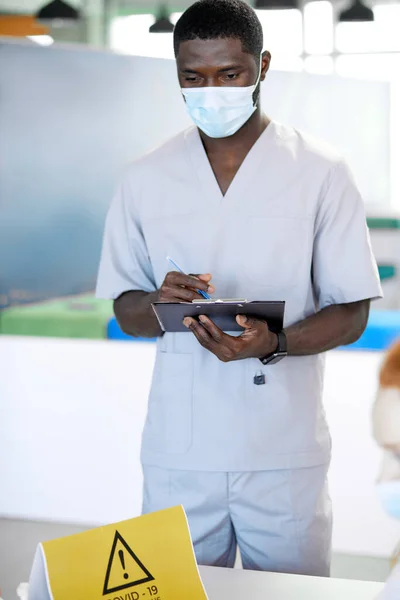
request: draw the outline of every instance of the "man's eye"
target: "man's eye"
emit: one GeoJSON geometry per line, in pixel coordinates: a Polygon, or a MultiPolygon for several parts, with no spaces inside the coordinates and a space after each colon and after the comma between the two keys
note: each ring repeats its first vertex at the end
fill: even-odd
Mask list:
{"type": "Polygon", "coordinates": [[[234,73],[230,73],[232,74],[227,74],[226,76],[228,80],[233,80],[237,78],[238,76],[238,74],[234,73]]]}
{"type": "Polygon", "coordinates": [[[186,76],[185,81],[189,82],[193,82],[192,83],[197,81],[197,78],[195,77],[187,77],[186,76]]]}

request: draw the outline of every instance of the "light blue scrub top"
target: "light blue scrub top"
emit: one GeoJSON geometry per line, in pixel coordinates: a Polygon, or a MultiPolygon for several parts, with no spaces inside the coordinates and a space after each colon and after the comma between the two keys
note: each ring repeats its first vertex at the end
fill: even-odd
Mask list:
{"type": "MultiPolygon", "coordinates": [[[[381,290],[376,263],[372,255],[363,202],[345,163],[332,149],[291,128],[272,122],[250,151],[225,196],[221,193],[196,128],[191,128],[131,165],[113,201],[107,217],[97,289],[97,297],[114,299],[128,290],[153,291],[160,287],[170,267],[165,258],[169,254],[188,272],[212,274],[217,297],[244,297],[248,300],[286,300],[285,326],[296,323],[326,306],[380,297],[381,290]]],[[[217,471],[246,471],[305,467],[321,464],[329,460],[331,443],[322,403],[324,356],[289,357],[275,365],[265,367],[255,358],[225,364],[200,346],[192,333],[164,334],[158,343],[156,361],[142,446],[142,459],[145,464],[174,469],[217,471]],[[266,385],[255,386],[252,380],[261,367],[266,376],[266,385]]]]}

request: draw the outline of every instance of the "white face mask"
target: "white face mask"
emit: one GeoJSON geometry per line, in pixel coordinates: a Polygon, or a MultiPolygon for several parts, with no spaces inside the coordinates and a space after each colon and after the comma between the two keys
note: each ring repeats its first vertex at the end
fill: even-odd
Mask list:
{"type": "Polygon", "coordinates": [[[392,517],[400,520],[400,480],[393,480],[391,481],[387,481],[381,482],[377,485],[377,489],[380,500],[383,508],[388,515],[392,517]]]}
{"type": "Polygon", "coordinates": [[[233,135],[247,122],[258,107],[254,103],[253,96],[261,77],[262,61],[261,55],[260,64],[260,70],[255,84],[248,87],[225,87],[180,88],[186,101],[187,110],[194,123],[208,136],[212,138],[225,138],[233,135]]]}

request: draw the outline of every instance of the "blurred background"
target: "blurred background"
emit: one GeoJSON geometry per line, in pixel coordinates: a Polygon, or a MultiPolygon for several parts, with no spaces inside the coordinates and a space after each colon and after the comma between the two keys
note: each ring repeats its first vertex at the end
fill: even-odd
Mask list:
{"type": "MultiPolygon", "coordinates": [[[[96,0],[74,1],[0,0],[0,583],[5,599],[15,597],[16,584],[28,577],[35,546],[40,540],[139,515],[141,503],[140,439],[155,352],[154,341],[133,340],[123,335],[112,315],[112,303],[96,300],[93,296],[105,215],[120,175],[128,163],[190,124],[177,86],[172,45],[172,27],[191,0],[172,0],[168,3],[149,0],[96,0]]],[[[254,3],[265,31],[265,49],[272,51],[272,69],[262,89],[264,108],[272,118],[291,124],[335,145],[349,162],[364,197],[373,246],[386,298],[374,305],[367,331],[356,345],[329,353],[324,400],[333,438],[333,459],[330,479],[335,511],[333,575],[343,577],[384,581],[400,532],[399,525],[384,515],[374,490],[382,454],[372,439],[370,418],[382,356],[400,332],[400,3],[336,1],[259,0],[254,3]]]]}

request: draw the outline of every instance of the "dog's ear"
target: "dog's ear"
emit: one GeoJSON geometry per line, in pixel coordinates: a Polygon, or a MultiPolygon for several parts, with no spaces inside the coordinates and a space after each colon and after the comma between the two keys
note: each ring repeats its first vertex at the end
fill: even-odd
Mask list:
{"type": "Polygon", "coordinates": [[[380,371],[379,386],[373,409],[373,434],[375,439],[379,445],[392,452],[396,452],[400,451],[400,342],[398,342],[388,351],[385,357],[380,371]]]}
{"type": "Polygon", "coordinates": [[[400,342],[396,342],[390,349],[387,353],[381,368],[379,382],[381,387],[386,388],[388,387],[393,388],[398,388],[400,391],[400,342]]]}

